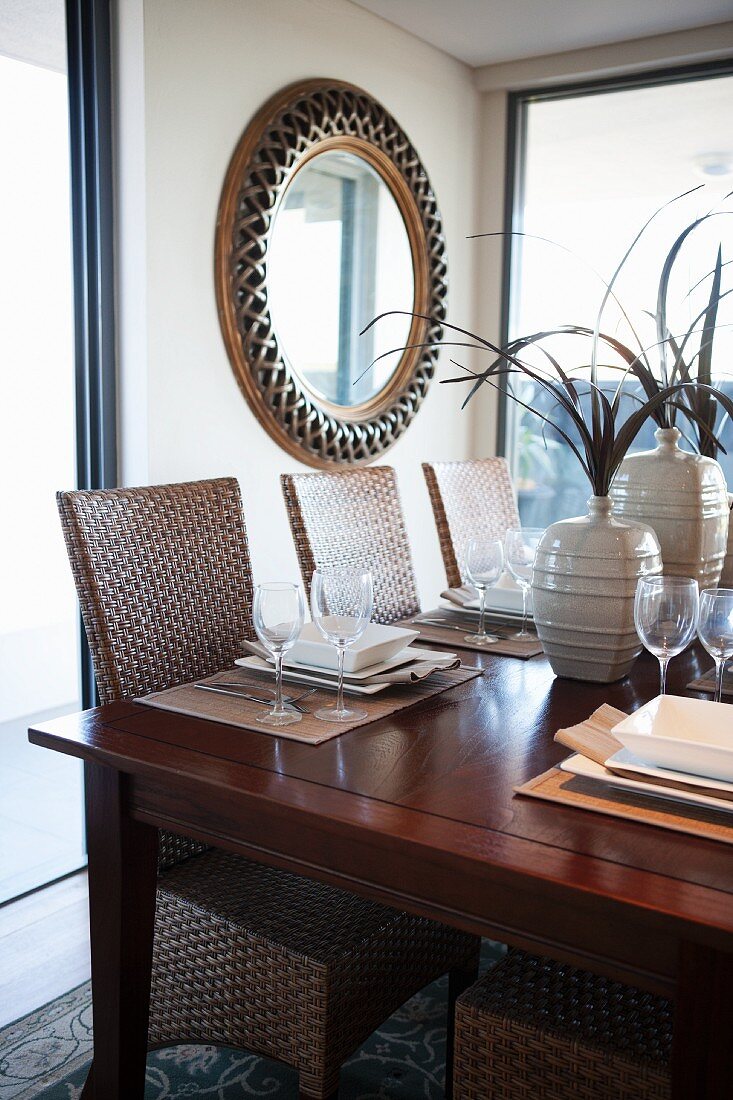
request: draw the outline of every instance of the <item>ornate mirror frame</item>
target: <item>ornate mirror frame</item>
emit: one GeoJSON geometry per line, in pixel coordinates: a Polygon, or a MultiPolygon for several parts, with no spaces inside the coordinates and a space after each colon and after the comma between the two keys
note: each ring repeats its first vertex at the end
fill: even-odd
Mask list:
{"type": "Polygon", "coordinates": [[[341,464],[367,464],[385,452],[411,424],[432,380],[445,317],[446,261],[441,219],[427,174],[409,139],[386,109],[366,92],[345,82],[317,79],[290,85],[265,104],[247,128],[234,151],[224,182],[217,219],[215,254],[215,282],[219,317],[225,346],[238,383],[261,424],[284,449],[304,463],[320,468],[341,464]],[[267,251],[275,214],[293,176],[317,154],[334,149],[350,152],[364,159],[386,183],[400,210],[407,232],[413,261],[415,314],[401,359],[386,386],[368,401],[352,407],[337,406],[313,393],[291,369],[279,343],[270,313],[267,284],[267,251]]]}

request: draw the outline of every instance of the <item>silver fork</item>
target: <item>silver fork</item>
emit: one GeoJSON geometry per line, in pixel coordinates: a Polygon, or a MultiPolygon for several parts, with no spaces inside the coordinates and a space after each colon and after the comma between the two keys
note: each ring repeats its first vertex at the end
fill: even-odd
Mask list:
{"type": "MultiPolygon", "coordinates": [[[[219,681],[213,684],[196,683],[195,688],[229,696],[242,698],[252,702],[268,706],[272,706],[273,700],[265,699],[248,693],[241,684],[219,681]]],[[[314,687],[303,692],[297,696],[283,696],[283,702],[305,714],[309,713],[305,708],[299,705],[300,701],[314,694],[318,689],[314,687]]],[[[274,696],[275,692],[270,689],[264,688],[269,692],[274,696]]]]}

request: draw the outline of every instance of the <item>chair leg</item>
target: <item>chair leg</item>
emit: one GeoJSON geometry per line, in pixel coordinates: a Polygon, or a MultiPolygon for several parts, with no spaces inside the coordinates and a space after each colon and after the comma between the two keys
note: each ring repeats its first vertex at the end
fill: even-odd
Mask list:
{"type": "MultiPolygon", "coordinates": [[[[313,1100],[312,1094],[299,1090],[299,1100],[313,1100]]],[[[338,1100],[338,1094],[339,1090],[337,1089],[326,1098],[323,1100],[338,1100]]]]}
{"type": "Polygon", "coordinates": [[[451,1100],[453,1092],[454,1037],[455,1033],[455,1007],[457,998],[478,980],[479,967],[478,956],[472,963],[464,968],[455,968],[449,972],[449,977],[447,1003],[447,1029],[445,1071],[445,1084],[444,1093],[446,1100],[451,1100]]]}

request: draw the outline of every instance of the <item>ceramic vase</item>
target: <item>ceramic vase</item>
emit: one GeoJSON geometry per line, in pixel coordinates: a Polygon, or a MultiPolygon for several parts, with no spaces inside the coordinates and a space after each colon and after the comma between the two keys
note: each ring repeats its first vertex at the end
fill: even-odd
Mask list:
{"type": "Polygon", "coordinates": [[[729,513],[729,523],[726,553],[720,579],[720,586],[729,588],[733,586],[733,494],[728,493],[729,513]]]}
{"type": "Polygon", "coordinates": [[[627,520],[645,523],[652,527],[660,542],[664,574],[696,578],[701,589],[718,585],[726,551],[729,514],[727,489],[721,468],[715,460],[681,450],[679,446],[680,432],[675,428],[656,430],[657,446],[655,450],[626,456],[610,489],[616,515],[627,520]]]}
{"type": "Polygon", "coordinates": [[[613,514],[611,498],[594,496],[588,501],[589,515],[555,522],[544,532],[536,553],[532,585],[536,630],[555,675],[573,679],[606,683],[620,679],[628,673],[642,647],[634,626],[634,599],[638,577],[661,572],[662,562],[658,540],[649,526],[620,519],[613,514]]]}

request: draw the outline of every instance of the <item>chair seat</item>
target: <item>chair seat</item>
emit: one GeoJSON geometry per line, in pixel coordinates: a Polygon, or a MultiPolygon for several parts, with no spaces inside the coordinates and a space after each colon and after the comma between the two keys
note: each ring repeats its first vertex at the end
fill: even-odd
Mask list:
{"type": "Polygon", "coordinates": [[[241,1046],[297,1067],[302,1091],[314,1096],[328,1096],[336,1089],[340,1064],[401,1004],[434,978],[477,957],[478,939],[429,920],[409,915],[319,883],[218,850],[210,850],[161,874],[158,886],[151,1006],[150,1043],[198,1041],[241,1046]]]}
{"type": "Polygon", "coordinates": [[[670,1093],[670,1066],[673,1004],[662,998],[566,965],[513,950],[458,999],[456,1009],[454,1100],[587,1100],[668,1100],[670,1093]]]}

